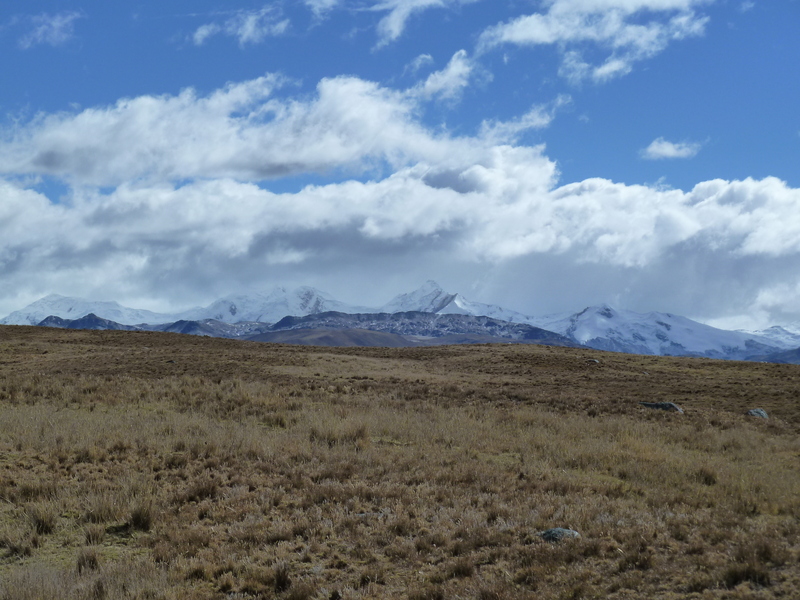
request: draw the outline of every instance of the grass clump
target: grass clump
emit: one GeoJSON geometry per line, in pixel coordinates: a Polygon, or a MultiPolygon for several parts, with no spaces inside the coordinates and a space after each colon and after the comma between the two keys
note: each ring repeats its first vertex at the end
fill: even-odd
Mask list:
{"type": "Polygon", "coordinates": [[[59,513],[57,505],[52,502],[37,502],[28,505],[25,512],[28,520],[34,532],[39,535],[48,535],[54,532],[58,523],[59,513]]]}

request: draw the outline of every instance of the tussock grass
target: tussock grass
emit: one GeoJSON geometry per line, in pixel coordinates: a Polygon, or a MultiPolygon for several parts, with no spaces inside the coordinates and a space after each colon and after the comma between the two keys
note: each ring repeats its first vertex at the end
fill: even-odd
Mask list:
{"type": "Polygon", "coordinates": [[[0,599],[33,598],[416,598],[759,598],[800,596],[800,478],[796,472],[800,448],[800,372],[797,367],[629,356],[530,346],[328,350],[208,340],[173,335],[59,331],[13,327],[0,331],[0,599]],[[559,543],[544,542],[536,533],[554,526],[575,528],[583,537],[559,543]],[[675,401],[686,409],[684,416],[643,409],[638,401],[675,401]],[[774,417],[768,421],[747,419],[744,411],[762,405],[774,417]]]}

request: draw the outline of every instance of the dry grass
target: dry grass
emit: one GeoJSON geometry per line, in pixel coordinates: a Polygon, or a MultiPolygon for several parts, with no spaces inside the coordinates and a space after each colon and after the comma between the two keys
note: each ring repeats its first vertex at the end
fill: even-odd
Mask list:
{"type": "Polygon", "coordinates": [[[69,331],[0,327],[0,599],[56,598],[279,599],[439,598],[800,598],[800,401],[800,367],[631,356],[531,346],[450,347],[423,349],[324,349],[266,345],[161,334],[69,331]],[[579,530],[581,539],[546,543],[535,533],[555,525],[579,530]],[[675,401],[687,411],[684,416],[641,408],[639,401],[675,401]],[[764,407],[773,417],[767,421],[742,416],[751,407],[764,407]]]}

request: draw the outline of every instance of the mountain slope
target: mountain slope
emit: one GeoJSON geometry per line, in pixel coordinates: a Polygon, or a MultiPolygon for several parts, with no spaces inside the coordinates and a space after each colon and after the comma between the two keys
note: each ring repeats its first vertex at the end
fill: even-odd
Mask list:
{"type": "Polygon", "coordinates": [[[580,346],[561,335],[526,324],[516,324],[487,317],[455,314],[439,314],[415,311],[390,314],[386,313],[348,314],[336,312],[329,312],[301,317],[286,317],[272,327],[273,332],[296,329],[367,329],[373,331],[381,331],[404,336],[415,336],[435,338],[456,334],[471,334],[503,339],[561,346],[580,346]]]}
{"type": "Polygon", "coordinates": [[[122,330],[129,331],[138,330],[137,327],[118,323],[110,320],[101,318],[91,313],[78,319],[65,319],[55,316],[49,316],[36,325],[40,326],[67,329],[100,330],[122,330]]]}
{"type": "Polygon", "coordinates": [[[457,314],[477,316],[485,316],[514,323],[527,323],[532,324],[533,318],[498,306],[469,301],[458,293],[451,293],[444,291],[434,280],[429,280],[424,285],[410,293],[400,294],[381,308],[380,312],[391,314],[401,312],[424,312],[442,314],[457,314]]]}
{"type": "Polygon", "coordinates": [[[142,323],[163,323],[175,320],[175,316],[125,307],[116,302],[108,301],[92,301],[81,298],[69,297],[51,294],[33,303],[18,311],[13,312],[0,321],[0,324],[15,325],[35,325],[50,316],[55,316],[65,319],[75,320],[90,314],[122,324],[131,325],[142,323]]]}
{"type": "Polygon", "coordinates": [[[365,310],[363,307],[351,306],[337,300],[325,292],[309,287],[300,287],[293,290],[277,287],[267,294],[257,293],[231,295],[217,300],[205,308],[197,308],[180,314],[181,319],[191,321],[200,321],[210,319],[231,324],[243,322],[252,322],[273,323],[286,316],[301,316],[334,310],[344,312],[361,312],[365,310]]]}
{"type": "Polygon", "coordinates": [[[250,341],[334,347],[409,347],[417,345],[398,334],[360,329],[325,329],[311,328],[276,331],[259,334],[248,338],[250,341]]]}
{"type": "Polygon", "coordinates": [[[242,339],[263,332],[269,328],[268,324],[252,322],[245,322],[232,324],[212,319],[204,319],[200,320],[179,320],[175,322],[153,326],[142,326],[147,330],[222,338],[235,339],[242,339]]]}
{"type": "Polygon", "coordinates": [[[774,326],[767,329],[755,331],[750,331],[738,330],[742,333],[759,336],[767,339],[771,342],[784,348],[795,348],[800,347],[800,330],[795,330],[789,327],[774,326]]]}
{"type": "Polygon", "coordinates": [[[566,318],[539,321],[539,325],[561,334],[575,341],[596,349],[638,354],[688,356],[703,356],[712,358],[743,359],[756,354],[766,354],[785,348],[767,338],[742,332],[721,330],[683,317],[665,313],[653,312],[644,314],[631,311],[617,310],[605,305],[593,306],[566,318]]]}
{"type": "Polygon", "coordinates": [[[202,321],[211,319],[230,324],[253,321],[273,323],[288,315],[300,316],[335,310],[345,312],[368,312],[375,309],[347,305],[325,293],[310,287],[301,287],[291,291],[278,287],[267,294],[256,293],[231,295],[217,300],[206,307],[200,307],[173,314],[164,314],[124,307],[116,302],[100,302],[56,295],[49,295],[0,320],[0,324],[19,325],[35,325],[50,316],[71,320],[80,318],[91,313],[117,323],[128,325],[173,323],[180,320],[191,321],[202,321]]]}
{"type": "Polygon", "coordinates": [[[787,364],[800,365],[800,348],[794,348],[796,349],[782,351],[764,355],[751,356],[748,360],[760,362],[766,362],[782,364],[787,364]]]}

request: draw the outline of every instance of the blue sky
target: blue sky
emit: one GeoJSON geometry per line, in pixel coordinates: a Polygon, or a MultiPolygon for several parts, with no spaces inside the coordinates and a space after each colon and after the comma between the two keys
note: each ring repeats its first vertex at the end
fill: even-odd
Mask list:
{"type": "Polygon", "coordinates": [[[432,278],[467,297],[533,314],[578,310],[602,302],[629,309],[670,311],[724,326],[754,327],[800,321],[800,53],[800,0],[302,0],[270,2],[0,1],[0,313],[5,314],[51,292],[106,300],[161,310],[203,304],[228,293],[300,285],[319,287],[346,301],[377,305],[432,278]]]}

